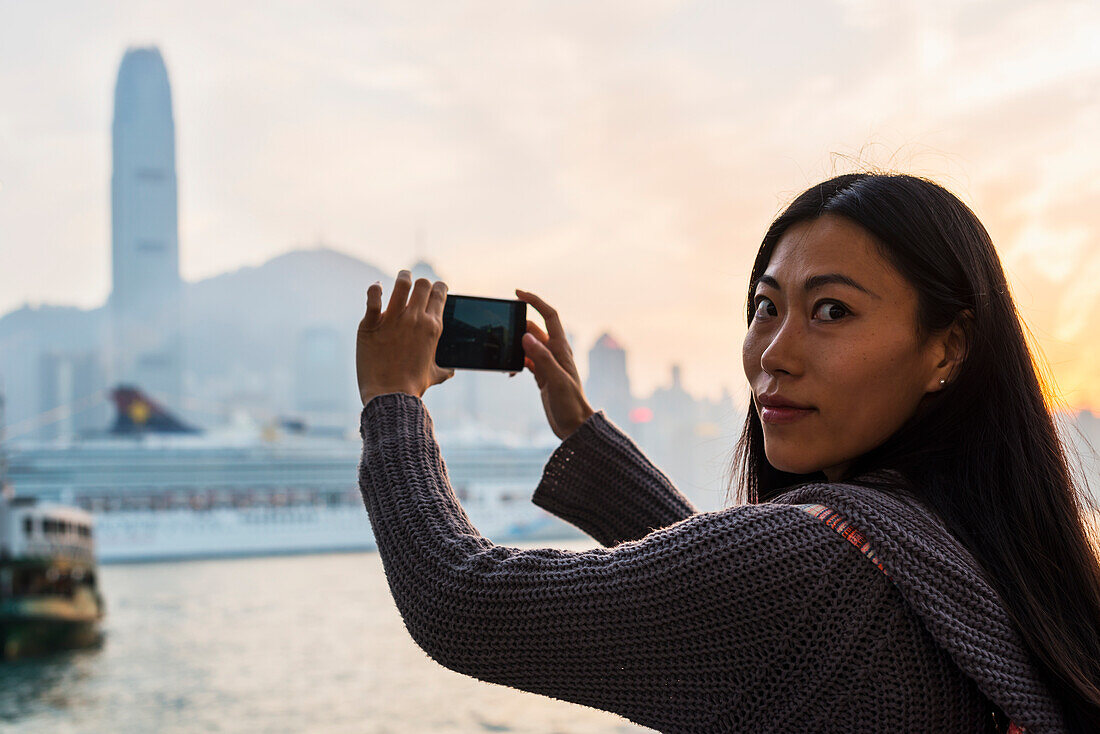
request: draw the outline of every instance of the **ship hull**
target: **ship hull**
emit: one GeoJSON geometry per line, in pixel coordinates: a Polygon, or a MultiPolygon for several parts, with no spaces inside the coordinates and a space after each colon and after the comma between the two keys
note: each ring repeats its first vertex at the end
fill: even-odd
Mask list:
{"type": "Polygon", "coordinates": [[[121,512],[105,513],[96,517],[97,559],[101,564],[308,553],[374,550],[376,546],[369,520],[363,508],[345,507],[333,508],[305,506],[301,507],[272,507],[199,511],[121,512]]]}
{"type": "Polygon", "coordinates": [[[20,617],[0,617],[0,660],[12,660],[25,657],[38,656],[61,650],[76,649],[97,646],[102,640],[102,633],[98,622],[43,619],[32,619],[20,617]]]}
{"type": "MultiPolygon", "coordinates": [[[[24,495],[83,508],[94,518],[95,559],[102,564],[212,558],[376,550],[376,541],[355,475],[363,448],[359,442],[324,440],[254,445],[223,445],[199,437],[183,443],[145,437],[151,440],[112,440],[77,442],[70,445],[25,445],[12,454],[10,477],[24,495]]],[[[541,446],[478,445],[459,443],[446,448],[448,473],[453,489],[476,529],[495,543],[537,537],[573,537],[572,527],[530,502],[531,490],[538,484],[551,447],[541,446]]]]}
{"type": "Polygon", "coordinates": [[[8,660],[45,654],[54,651],[95,646],[101,642],[100,620],[103,616],[103,604],[98,594],[90,589],[82,588],[68,598],[51,596],[7,598],[0,602],[0,659],[8,660]]]}
{"type": "MultiPolygon", "coordinates": [[[[360,552],[377,550],[377,546],[367,512],[362,506],[346,505],[335,507],[314,506],[139,512],[118,512],[104,513],[96,517],[97,561],[103,564],[338,552],[360,552]]],[[[513,540],[570,536],[569,529],[539,507],[529,506],[508,511],[470,511],[471,520],[482,534],[498,542],[513,540]]]]}

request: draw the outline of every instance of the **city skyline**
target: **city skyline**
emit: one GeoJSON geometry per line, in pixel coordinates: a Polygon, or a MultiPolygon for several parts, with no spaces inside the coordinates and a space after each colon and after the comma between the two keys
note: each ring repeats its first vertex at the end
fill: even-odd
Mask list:
{"type": "Polygon", "coordinates": [[[535,2],[498,15],[488,5],[360,8],[335,4],[270,17],[251,8],[199,7],[185,18],[173,3],[156,9],[120,2],[103,14],[75,5],[64,14],[8,3],[0,36],[0,96],[10,102],[0,120],[0,136],[21,142],[0,152],[1,314],[28,302],[97,307],[109,290],[110,87],[125,48],[154,42],[165,54],[177,103],[181,276],[188,282],[254,265],[317,240],[392,272],[424,256],[447,278],[451,292],[506,297],[518,286],[543,295],[585,348],[608,331],[630,351],[629,374],[640,395],[666,383],[670,363],[680,363],[687,390],[716,398],[725,384],[736,397],[746,390],[740,360],[745,289],[753,252],[771,217],[802,188],[863,163],[929,176],[959,194],[987,226],[1002,257],[1017,301],[1069,405],[1100,411],[1099,288],[1094,152],[1077,144],[1096,128],[1100,55],[1090,40],[1100,28],[1100,11],[1085,3],[881,4],[849,1],[764,11],[657,2],[597,11],[535,2]],[[241,27],[251,32],[231,39],[222,29],[241,27]]]}

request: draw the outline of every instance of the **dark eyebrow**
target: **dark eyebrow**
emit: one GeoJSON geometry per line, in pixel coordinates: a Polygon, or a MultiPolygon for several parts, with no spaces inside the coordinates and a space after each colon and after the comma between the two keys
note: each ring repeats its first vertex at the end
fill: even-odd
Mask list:
{"type": "MultiPolygon", "coordinates": [[[[809,277],[803,285],[803,291],[809,292],[828,284],[836,284],[849,286],[875,298],[879,300],[880,296],[866,288],[848,276],[837,273],[828,273],[809,277]]],[[[763,283],[777,290],[782,290],[778,282],[772,277],[768,275],[761,275],[752,289],[755,293],[757,285],[763,283]]]]}

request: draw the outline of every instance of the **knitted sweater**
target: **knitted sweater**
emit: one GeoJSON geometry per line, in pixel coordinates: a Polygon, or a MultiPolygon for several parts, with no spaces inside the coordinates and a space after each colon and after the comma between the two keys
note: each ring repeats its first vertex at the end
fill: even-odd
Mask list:
{"type": "Polygon", "coordinates": [[[989,730],[994,705],[1030,734],[1064,731],[1059,708],[1036,674],[1019,638],[976,562],[918,502],[901,502],[874,490],[838,483],[808,485],[761,504],[700,513],[600,410],[554,450],[532,502],[591,534],[604,547],[578,552],[547,548],[525,550],[494,544],[474,528],[451,487],[429,413],[419,397],[391,392],[370,399],[361,416],[362,453],[358,479],[392,595],[412,639],[437,663],[468,676],[612,712],[663,732],[981,732],[989,730]],[[844,514],[873,544],[881,570],[847,539],[798,504],[819,503],[844,514]]]}

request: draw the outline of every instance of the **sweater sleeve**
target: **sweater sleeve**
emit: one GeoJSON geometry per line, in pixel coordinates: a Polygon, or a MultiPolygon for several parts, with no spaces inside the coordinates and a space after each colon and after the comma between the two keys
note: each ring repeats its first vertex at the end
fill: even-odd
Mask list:
{"type": "MultiPolygon", "coordinates": [[[[473,527],[451,487],[429,414],[419,397],[392,392],[372,398],[361,413],[362,454],[358,479],[391,593],[412,639],[434,660],[448,669],[483,680],[608,711],[661,731],[718,731],[734,712],[782,712],[786,717],[810,704],[823,717],[829,705],[820,699],[830,677],[843,678],[829,667],[832,661],[851,659],[852,634],[881,634],[862,609],[874,595],[868,584],[881,583],[846,541],[798,508],[779,504],[748,505],[695,514],[629,543],[577,552],[549,548],[521,549],[493,544],[473,527]]],[[[624,496],[610,486],[604,497],[624,496]]]]}
{"type": "Polygon", "coordinates": [[[634,441],[624,433],[600,410],[593,414],[555,450],[544,469],[543,476],[532,497],[532,502],[583,530],[603,545],[609,547],[621,542],[641,538],[655,529],[663,528],[697,513],[696,508],[644,454],[634,441]]]}

